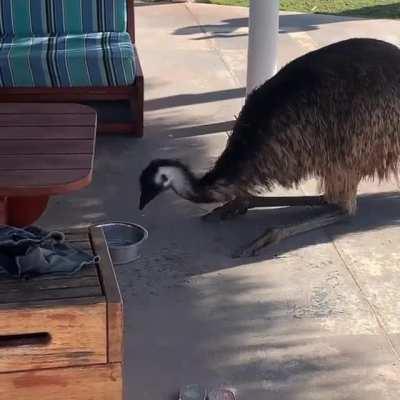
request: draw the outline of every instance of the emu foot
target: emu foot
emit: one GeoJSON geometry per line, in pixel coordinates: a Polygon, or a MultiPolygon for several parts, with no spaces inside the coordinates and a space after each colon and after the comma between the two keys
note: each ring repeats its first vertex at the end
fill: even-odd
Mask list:
{"type": "Polygon", "coordinates": [[[259,254],[260,250],[270,245],[280,242],[284,237],[284,233],[283,229],[277,228],[270,228],[264,232],[264,234],[259,237],[255,240],[235,251],[232,256],[234,258],[250,257],[254,257],[259,254]]]}
{"type": "Polygon", "coordinates": [[[240,215],[244,214],[248,211],[249,205],[248,201],[244,199],[235,199],[229,202],[228,202],[222,206],[215,209],[209,213],[203,216],[203,220],[209,222],[232,219],[240,215]]]}
{"type": "Polygon", "coordinates": [[[309,219],[297,224],[287,226],[271,228],[267,229],[264,233],[255,240],[232,254],[233,258],[252,257],[258,255],[260,250],[270,245],[278,243],[282,240],[299,234],[307,232],[327,226],[347,219],[349,215],[341,210],[337,209],[333,211],[331,210],[320,215],[309,219]]]}

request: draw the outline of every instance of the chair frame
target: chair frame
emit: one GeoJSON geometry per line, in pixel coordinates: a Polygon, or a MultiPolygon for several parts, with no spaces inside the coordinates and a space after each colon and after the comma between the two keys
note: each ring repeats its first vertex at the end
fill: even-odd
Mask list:
{"type": "MultiPolygon", "coordinates": [[[[95,101],[118,101],[125,100],[129,101],[130,110],[133,114],[133,121],[129,123],[98,123],[98,132],[103,133],[127,133],[137,137],[143,136],[143,114],[144,92],[144,82],[143,73],[136,48],[134,46],[134,52],[136,71],[134,85],[111,87],[65,87],[59,88],[55,87],[11,88],[0,88],[0,103],[7,102],[73,102],[77,103],[95,101]]],[[[132,44],[135,44],[135,17],[134,0],[126,0],[127,10],[127,31],[130,35],[132,44]]]]}

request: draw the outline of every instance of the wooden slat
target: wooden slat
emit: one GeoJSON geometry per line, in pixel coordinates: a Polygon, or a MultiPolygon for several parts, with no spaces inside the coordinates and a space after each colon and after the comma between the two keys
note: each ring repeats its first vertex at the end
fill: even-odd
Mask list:
{"type": "MultiPolygon", "coordinates": [[[[104,296],[102,297],[86,297],[72,298],[52,300],[43,300],[29,303],[29,309],[43,309],[47,307],[51,308],[69,306],[79,306],[99,304],[105,302],[104,296]]],[[[17,303],[12,303],[0,304],[0,310],[6,310],[9,312],[17,312],[22,309],[27,309],[27,304],[19,302],[17,303]]]]}
{"type": "Polygon", "coordinates": [[[87,243],[76,243],[78,244],[74,244],[74,247],[78,250],[83,251],[87,253],[90,253],[91,249],[91,246],[86,244],[87,243]]]}
{"type": "Polygon", "coordinates": [[[30,372],[22,372],[6,374],[0,374],[0,399],[5,400],[119,400],[123,399],[122,371],[121,364],[108,364],[88,367],[63,368],[30,372]]]}
{"type": "Polygon", "coordinates": [[[4,155],[0,156],[0,170],[54,170],[77,169],[86,169],[90,170],[92,163],[92,158],[91,154],[59,154],[55,155],[51,154],[44,155],[20,155],[17,157],[14,155],[4,155]]]}
{"type": "Polygon", "coordinates": [[[32,196],[49,195],[65,193],[72,190],[76,190],[85,186],[91,181],[91,171],[88,169],[67,169],[65,170],[45,170],[39,171],[7,171],[7,173],[0,176],[0,194],[4,196],[32,196]]]}
{"type": "Polygon", "coordinates": [[[97,286],[92,287],[74,287],[62,289],[43,291],[45,290],[32,289],[28,291],[22,288],[20,289],[14,289],[8,292],[1,293],[0,299],[0,303],[26,303],[35,302],[43,300],[53,300],[82,297],[98,297],[103,295],[101,287],[97,286]]]}
{"type": "Polygon", "coordinates": [[[32,308],[19,309],[18,311],[4,309],[0,311],[0,372],[6,372],[22,370],[71,366],[105,363],[107,358],[106,353],[107,338],[106,325],[106,306],[104,302],[91,305],[83,306],[48,307],[32,309],[32,308]],[[34,334],[45,333],[50,336],[50,340],[35,343],[28,340],[24,346],[24,338],[20,338],[20,345],[7,343],[6,337],[12,335],[34,334]]]}
{"type": "Polygon", "coordinates": [[[85,228],[78,228],[69,230],[64,232],[64,234],[67,240],[73,240],[77,241],[79,240],[84,241],[90,243],[89,232],[88,227],[83,227],[85,228]]]}
{"type": "MultiPolygon", "coordinates": [[[[97,267],[94,265],[89,265],[84,267],[81,271],[77,272],[74,276],[75,278],[98,277],[97,267]]],[[[10,277],[6,272],[0,269],[0,290],[2,290],[2,286],[12,282],[21,282],[14,278],[10,277]]],[[[50,275],[45,275],[34,278],[32,281],[36,282],[39,286],[42,281],[52,280],[56,281],[61,279],[65,279],[65,277],[50,275]]]]}
{"type": "Polygon", "coordinates": [[[0,146],[1,144],[1,140],[17,139],[21,140],[29,139],[27,140],[37,139],[35,140],[62,139],[68,138],[71,139],[93,139],[95,135],[95,130],[91,127],[84,126],[79,128],[68,126],[48,127],[31,127],[28,129],[25,127],[8,126],[7,129],[0,129],[0,146]]]}
{"type": "Polygon", "coordinates": [[[16,87],[2,88],[0,95],[0,101],[7,103],[20,102],[41,103],[45,104],[51,102],[53,103],[66,104],[66,102],[84,102],[102,100],[110,101],[117,100],[124,100],[128,99],[134,89],[134,85],[128,85],[130,86],[100,87],[65,87],[61,88],[53,87],[16,87]]]}
{"type": "Polygon", "coordinates": [[[48,154],[93,154],[93,141],[84,139],[82,140],[48,140],[44,141],[32,140],[0,140],[0,155],[26,155],[41,154],[39,155],[48,154]]]}
{"type": "Polygon", "coordinates": [[[100,279],[107,302],[107,314],[108,336],[108,362],[117,362],[122,360],[123,326],[123,310],[122,299],[118,283],[102,228],[94,227],[90,227],[90,235],[94,252],[100,257],[99,267],[100,279]]]}
{"type": "Polygon", "coordinates": [[[84,228],[81,228],[70,231],[65,232],[65,236],[67,241],[75,248],[86,252],[92,255],[93,251],[91,243],[89,238],[89,234],[88,227],[84,228]]]}
{"type": "Polygon", "coordinates": [[[94,253],[99,256],[102,261],[99,262],[100,276],[100,280],[105,292],[105,296],[109,302],[121,303],[122,299],[119,287],[109,251],[106,242],[105,236],[102,227],[91,226],[89,232],[90,230],[90,239],[92,243],[94,253]]]}
{"type": "Polygon", "coordinates": [[[84,249],[83,251],[88,252],[86,253],[92,254],[92,248],[90,242],[86,241],[76,240],[73,238],[69,238],[67,239],[70,244],[76,248],[81,250],[84,249]]]}
{"type": "Polygon", "coordinates": [[[16,280],[5,282],[0,282],[0,300],[5,295],[14,291],[18,292],[23,291],[32,292],[33,290],[38,291],[43,291],[59,289],[77,288],[96,287],[101,288],[99,281],[97,276],[77,277],[74,275],[71,277],[61,277],[57,279],[36,280],[38,279],[24,280],[20,281],[16,280]]]}
{"type": "Polygon", "coordinates": [[[60,103],[56,104],[52,103],[0,103],[0,114],[13,114],[17,113],[22,114],[30,113],[39,114],[47,114],[60,113],[61,111],[65,114],[94,114],[94,110],[87,106],[79,104],[71,103],[60,103]]]}
{"type": "Polygon", "coordinates": [[[0,114],[0,126],[5,127],[15,126],[26,127],[47,127],[45,126],[60,127],[68,126],[81,127],[86,126],[93,127],[96,123],[96,116],[92,114],[66,114],[62,113],[58,114],[53,113],[44,115],[45,114],[27,114],[25,113],[22,119],[21,114],[0,114]]]}

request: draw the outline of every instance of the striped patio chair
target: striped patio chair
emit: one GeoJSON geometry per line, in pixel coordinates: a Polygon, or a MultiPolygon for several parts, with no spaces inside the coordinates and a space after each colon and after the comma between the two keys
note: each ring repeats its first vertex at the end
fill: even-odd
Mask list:
{"type": "Polygon", "coordinates": [[[129,102],[131,117],[128,123],[99,123],[99,131],[108,131],[129,132],[141,137],[143,130],[143,76],[134,42],[134,0],[0,0],[0,102],[19,101],[38,101],[42,102],[65,101],[81,102],[125,100],[129,102]]]}

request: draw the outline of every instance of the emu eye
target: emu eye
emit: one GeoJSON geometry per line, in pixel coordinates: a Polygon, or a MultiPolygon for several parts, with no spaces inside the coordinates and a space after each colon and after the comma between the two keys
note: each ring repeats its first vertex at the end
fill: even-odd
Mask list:
{"type": "Polygon", "coordinates": [[[168,179],[166,175],[162,174],[161,176],[161,180],[164,184],[167,180],[168,182],[168,179]]]}

